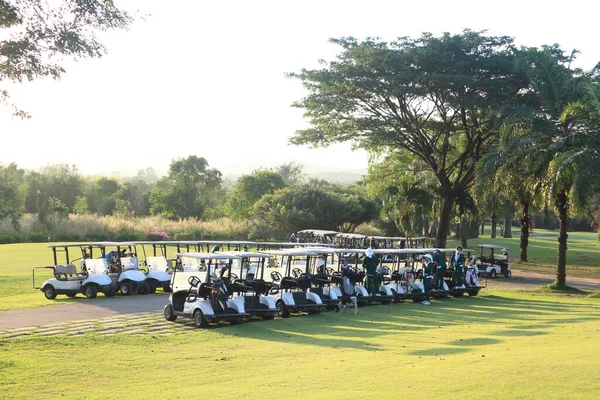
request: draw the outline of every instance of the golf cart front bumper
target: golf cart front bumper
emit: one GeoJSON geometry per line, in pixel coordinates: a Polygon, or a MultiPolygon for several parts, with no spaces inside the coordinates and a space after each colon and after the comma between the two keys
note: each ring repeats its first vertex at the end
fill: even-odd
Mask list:
{"type": "Polygon", "coordinates": [[[248,313],[223,313],[219,314],[205,314],[204,316],[208,322],[228,321],[240,319],[238,318],[246,318],[250,316],[250,314],[248,313]]]}

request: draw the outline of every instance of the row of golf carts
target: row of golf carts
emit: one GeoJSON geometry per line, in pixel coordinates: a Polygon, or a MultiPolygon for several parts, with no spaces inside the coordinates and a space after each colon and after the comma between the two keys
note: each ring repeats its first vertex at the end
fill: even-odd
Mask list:
{"type": "MultiPolygon", "coordinates": [[[[239,324],[249,317],[272,319],[277,315],[284,318],[289,317],[291,313],[305,312],[311,314],[334,309],[349,302],[356,302],[358,306],[370,304],[388,304],[408,299],[420,303],[425,297],[419,260],[422,254],[434,253],[435,249],[375,249],[375,254],[380,258],[385,255],[390,261],[379,266],[376,277],[366,275],[361,265],[366,250],[325,247],[321,245],[290,249],[264,250],[260,252],[238,251],[220,251],[212,253],[194,252],[180,252],[175,254],[177,259],[172,278],[172,293],[163,313],[167,320],[174,321],[179,317],[192,319],[197,327],[205,327],[212,322],[226,321],[232,324],[239,324]],[[365,279],[375,279],[379,282],[375,293],[369,293],[365,279]]],[[[482,266],[475,257],[469,257],[470,262],[466,268],[464,286],[455,287],[454,270],[450,268],[446,271],[443,287],[431,290],[432,298],[469,295],[476,296],[482,287],[479,283],[479,270],[482,266]]],[[[439,249],[445,253],[451,253],[455,249],[439,249]]],[[[482,251],[491,247],[483,244],[482,251]]],[[[473,250],[465,249],[465,253],[470,254],[473,250]]],[[[490,267],[495,271],[496,265],[490,267]]]]}
{"type": "MultiPolygon", "coordinates": [[[[95,298],[99,292],[110,298],[118,293],[124,295],[153,293],[159,288],[166,292],[170,291],[171,278],[173,266],[171,260],[167,258],[168,247],[174,247],[175,251],[208,251],[216,245],[223,245],[223,242],[211,241],[165,241],[147,242],[105,242],[54,244],[48,246],[53,252],[53,265],[37,267],[33,267],[33,288],[41,290],[48,300],[55,299],[58,294],[74,297],[81,293],[87,298],[95,298]],[[38,284],[39,276],[44,275],[41,270],[51,271],[52,277],[43,281],[42,285],[38,284]]],[[[232,242],[225,242],[226,249],[245,248],[251,245],[259,249],[279,248],[283,246],[293,246],[288,243],[256,242],[232,242]]]]}

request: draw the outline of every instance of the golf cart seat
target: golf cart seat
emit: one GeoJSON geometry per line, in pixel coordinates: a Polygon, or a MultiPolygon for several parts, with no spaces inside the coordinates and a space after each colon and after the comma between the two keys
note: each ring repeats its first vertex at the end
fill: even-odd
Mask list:
{"type": "Polygon", "coordinates": [[[198,296],[199,298],[208,299],[211,293],[212,287],[206,284],[207,283],[202,283],[198,286],[197,290],[198,296]]]}
{"type": "MultiPolygon", "coordinates": [[[[281,280],[280,285],[281,289],[289,289],[298,288],[299,284],[298,280],[290,277],[282,277],[281,280]]],[[[309,281],[309,287],[310,285],[310,279],[309,281]]]]}
{"type": "Polygon", "coordinates": [[[267,286],[266,287],[266,282],[262,279],[252,279],[254,280],[246,279],[244,283],[246,287],[251,288],[254,292],[256,294],[260,294],[265,293],[267,286]]]}
{"type": "Polygon", "coordinates": [[[82,275],[78,274],[76,266],[72,264],[68,264],[67,266],[58,265],[54,268],[54,272],[56,279],[60,280],[73,281],[80,280],[84,279],[82,275]]]}

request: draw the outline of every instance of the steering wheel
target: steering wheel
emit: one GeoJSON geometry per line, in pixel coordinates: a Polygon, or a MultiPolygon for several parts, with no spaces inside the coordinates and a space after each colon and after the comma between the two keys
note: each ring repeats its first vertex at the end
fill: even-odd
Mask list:
{"type": "Polygon", "coordinates": [[[299,268],[295,268],[292,270],[292,274],[297,278],[301,276],[302,274],[302,270],[299,268]]]}
{"type": "Polygon", "coordinates": [[[232,273],[230,273],[230,278],[232,281],[239,280],[239,278],[236,274],[232,273]]]}
{"type": "Polygon", "coordinates": [[[272,271],[270,275],[273,281],[276,282],[280,281],[282,278],[281,274],[277,271],[272,271]]]}
{"type": "Polygon", "coordinates": [[[196,287],[199,285],[200,281],[200,279],[196,276],[190,276],[188,279],[188,284],[192,287],[196,287]]]}

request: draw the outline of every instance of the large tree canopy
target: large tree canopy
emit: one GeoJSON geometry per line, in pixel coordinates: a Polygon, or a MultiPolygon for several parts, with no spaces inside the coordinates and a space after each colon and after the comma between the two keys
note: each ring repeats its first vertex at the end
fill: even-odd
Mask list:
{"type": "Polygon", "coordinates": [[[443,195],[437,240],[439,246],[444,246],[448,235],[451,212],[456,198],[470,186],[474,178],[475,164],[482,154],[486,140],[498,132],[498,119],[502,106],[513,101],[525,84],[525,78],[515,72],[512,39],[508,37],[490,37],[466,29],[462,34],[436,37],[426,33],[419,39],[402,38],[390,43],[373,40],[360,42],[353,38],[333,39],[343,50],[337,59],[322,69],[301,71],[290,75],[301,80],[308,92],[307,96],[293,105],[305,110],[305,116],[311,124],[310,128],[297,131],[290,141],[295,144],[326,146],[332,143],[350,141],[356,146],[378,153],[408,152],[423,161],[436,177],[443,195]]]}
{"type": "MultiPolygon", "coordinates": [[[[8,81],[19,82],[48,76],[59,78],[65,71],[61,64],[61,57],[65,56],[77,58],[86,57],[101,57],[105,52],[105,47],[97,40],[96,32],[111,29],[123,29],[128,27],[132,20],[131,15],[115,6],[113,0],[59,0],[55,1],[33,0],[0,0],[0,29],[5,29],[6,33],[0,41],[0,81],[8,81]]],[[[0,89],[0,102],[8,103],[8,91],[0,89]]],[[[14,107],[14,113],[22,117],[27,117],[26,113],[14,107]]]]}

